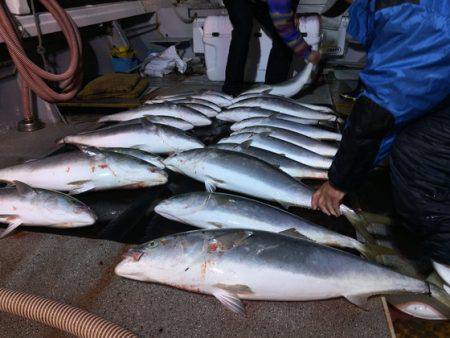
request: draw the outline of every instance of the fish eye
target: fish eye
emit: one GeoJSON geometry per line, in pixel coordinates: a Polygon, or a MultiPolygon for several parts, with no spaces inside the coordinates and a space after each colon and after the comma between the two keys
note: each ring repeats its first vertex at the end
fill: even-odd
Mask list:
{"type": "Polygon", "coordinates": [[[149,247],[152,248],[154,248],[158,246],[158,242],[157,241],[153,241],[149,243],[149,247]]]}

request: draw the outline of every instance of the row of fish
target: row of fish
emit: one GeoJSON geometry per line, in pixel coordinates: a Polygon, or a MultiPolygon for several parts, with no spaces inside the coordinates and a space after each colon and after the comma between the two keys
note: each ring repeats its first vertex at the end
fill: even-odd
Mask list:
{"type": "MultiPolygon", "coordinates": [[[[154,210],[163,217],[204,229],[162,238],[130,251],[115,271],[119,276],[142,281],[160,283],[183,289],[212,295],[233,312],[243,313],[244,307],[241,300],[303,301],[344,297],[356,305],[364,307],[367,298],[378,294],[417,293],[430,293],[448,305],[448,300],[442,290],[423,281],[408,277],[350,254],[327,247],[334,246],[353,249],[368,257],[388,253],[387,249],[358,241],[307,221],[279,208],[244,197],[214,192],[218,188],[288,206],[311,207],[312,190],[295,178],[315,178],[324,179],[338,146],[323,141],[340,142],[341,134],[321,128],[321,122],[337,121],[333,113],[325,107],[301,106],[295,101],[266,94],[246,94],[235,99],[224,97],[219,98],[213,93],[159,98],[177,104],[206,99],[221,108],[215,118],[232,123],[232,134],[215,145],[176,153],[164,160],[166,168],[204,183],[207,191],[175,196],[159,203],[154,210]],[[282,280],[282,287],[274,281],[282,280]]],[[[348,207],[342,206],[343,213],[356,225],[359,221],[358,216],[348,207]]],[[[149,106],[161,104],[154,100],[149,106]]]]}

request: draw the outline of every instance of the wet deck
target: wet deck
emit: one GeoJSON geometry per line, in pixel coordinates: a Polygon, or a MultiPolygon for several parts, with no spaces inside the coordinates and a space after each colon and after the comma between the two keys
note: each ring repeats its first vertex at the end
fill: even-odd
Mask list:
{"type": "MultiPolygon", "coordinates": [[[[236,316],[225,309],[212,297],[189,293],[164,286],[148,284],[122,279],[114,275],[113,270],[131,243],[140,243],[163,234],[184,230],[185,228],[161,219],[149,212],[141,219],[136,219],[133,212],[107,226],[108,222],[129,207],[138,208],[170,193],[203,188],[193,182],[179,181],[175,178],[175,185],[139,193],[113,193],[106,196],[100,193],[84,195],[80,197],[102,215],[103,222],[90,229],[60,232],[50,230],[25,228],[2,241],[0,248],[0,286],[47,297],[81,307],[115,322],[137,333],[140,337],[165,336],[288,336],[314,337],[321,336],[372,337],[389,337],[389,331],[380,297],[370,300],[368,311],[359,309],[343,299],[315,302],[294,303],[280,302],[245,302],[247,313],[245,318],[236,316]]],[[[0,146],[0,162],[3,166],[29,158],[41,157],[55,150],[54,141],[63,135],[71,133],[75,127],[79,130],[92,128],[92,124],[82,125],[56,126],[26,137],[22,134],[13,133],[2,135],[0,146]]],[[[60,337],[62,333],[0,312],[0,326],[3,337],[60,337]]],[[[353,230],[344,220],[332,221],[317,213],[298,210],[303,216],[350,234],[353,230]]],[[[329,86],[322,86],[301,99],[305,102],[332,104],[329,86]]],[[[165,92],[177,92],[205,87],[203,79],[196,78],[164,87],[165,92]]]]}

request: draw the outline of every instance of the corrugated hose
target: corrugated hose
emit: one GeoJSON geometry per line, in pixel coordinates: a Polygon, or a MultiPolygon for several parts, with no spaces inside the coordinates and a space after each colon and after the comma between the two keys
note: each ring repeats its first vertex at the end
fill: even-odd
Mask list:
{"type": "Polygon", "coordinates": [[[89,312],[55,301],[32,295],[0,288],[0,310],[8,313],[32,320],[69,333],[78,337],[89,338],[137,338],[137,335],[115,324],[89,312]]]}
{"type": "MultiPolygon", "coordinates": [[[[79,31],[75,23],[68,13],[54,0],[38,0],[55,19],[67,41],[70,53],[70,61],[66,70],[59,74],[55,74],[39,67],[29,59],[23,46],[13,18],[9,11],[5,1],[0,1],[0,35],[3,39],[6,45],[12,59],[16,66],[19,73],[19,79],[22,101],[24,118],[26,122],[32,122],[35,118],[31,105],[30,95],[32,91],[46,102],[55,103],[67,101],[73,98],[77,93],[81,85],[82,79],[82,44],[79,31]],[[47,82],[57,82],[60,90],[54,90],[47,82]]],[[[36,29],[39,34],[41,29],[36,21],[36,29]]],[[[38,17],[35,12],[35,19],[38,17]]]]}

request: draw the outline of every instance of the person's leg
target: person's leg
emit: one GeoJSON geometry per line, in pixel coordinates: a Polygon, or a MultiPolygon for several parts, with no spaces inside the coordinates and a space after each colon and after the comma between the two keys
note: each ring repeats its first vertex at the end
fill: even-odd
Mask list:
{"type": "MultiPolygon", "coordinates": [[[[423,254],[435,262],[445,267],[450,265],[450,136],[448,132],[450,125],[450,109],[446,109],[423,118],[404,130],[396,140],[391,155],[391,175],[395,204],[397,212],[404,221],[406,228],[420,239],[423,249],[423,254]]],[[[448,274],[443,274],[444,269],[440,269],[441,276],[448,279],[448,274]]]]}
{"type": "Polygon", "coordinates": [[[230,46],[226,70],[226,79],[223,88],[223,92],[232,95],[238,95],[242,90],[246,63],[248,54],[249,44],[252,29],[253,17],[248,0],[225,0],[224,3],[228,11],[233,27],[232,38],[230,46]]]}
{"type": "MultiPolygon", "coordinates": [[[[256,0],[254,12],[256,18],[263,28],[266,33],[272,38],[273,44],[269,57],[266,74],[266,83],[270,84],[274,84],[282,82],[288,79],[290,69],[293,57],[293,52],[289,46],[287,46],[278,34],[271,18],[267,4],[256,0]]],[[[293,0],[292,2],[293,10],[296,12],[298,6],[299,0],[293,0]]]]}

